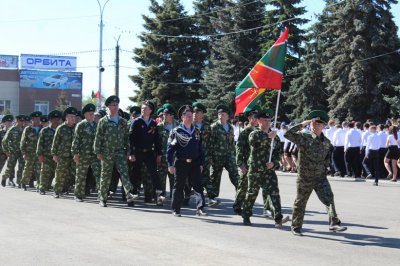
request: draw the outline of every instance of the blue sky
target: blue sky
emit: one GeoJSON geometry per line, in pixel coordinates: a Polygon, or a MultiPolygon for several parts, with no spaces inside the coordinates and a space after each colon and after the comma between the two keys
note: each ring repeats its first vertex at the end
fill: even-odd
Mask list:
{"type": "MultiPolygon", "coordinates": [[[[78,71],[83,72],[83,96],[90,96],[92,90],[97,91],[98,85],[98,70],[99,52],[93,50],[99,50],[99,9],[97,0],[0,0],[0,33],[1,39],[0,54],[18,55],[23,54],[53,54],[66,53],[70,56],[77,56],[78,71]]],[[[121,35],[119,43],[122,50],[120,54],[120,95],[122,108],[132,104],[127,97],[133,95],[134,85],[127,76],[135,73],[138,66],[132,59],[133,55],[132,50],[136,47],[140,47],[141,43],[136,36],[143,30],[142,26],[143,22],[141,15],[148,14],[149,0],[110,0],[105,8],[103,18],[105,26],[103,33],[103,65],[106,69],[103,73],[103,96],[113,95],[114,85],[114,66],[115,52],[116,38],[121,35]]],[[[303,4],[308,10],[306,17],[314,20],[313,14],[321,12],[325,2],[321,0],[304,0],[303,4]]],[[[400,19],[399,4],[392,10],[396,17],[396,23],[400,28],[400,19]]],[[[192,0],[181,0],[190,14],[192,10],[192,0]]],[[[100,0],[102,4],[106,0],[100,0]]]]}

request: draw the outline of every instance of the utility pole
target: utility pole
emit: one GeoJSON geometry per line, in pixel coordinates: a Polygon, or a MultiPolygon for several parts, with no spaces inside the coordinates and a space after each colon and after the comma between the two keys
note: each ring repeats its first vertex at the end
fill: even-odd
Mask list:
{"type": "Polygon", "coordinates": [[[116,38],[117,43],[116,46],[115,67],[115,95],[119,97],[119,53],[120,51],[119,40],[121,36],[120,34],[117,40],[116,38]]]}

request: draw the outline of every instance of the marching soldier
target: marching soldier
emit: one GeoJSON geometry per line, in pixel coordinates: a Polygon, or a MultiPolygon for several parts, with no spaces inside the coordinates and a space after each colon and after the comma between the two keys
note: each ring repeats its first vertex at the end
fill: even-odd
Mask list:
{"type": "MultiPolygon", "coordinates": [[[[3,150],[2,145],[1,145],[6,133],[7,132],[9,128],[11,128],[14,117],[11,115],[4,115],[2,119],[2,126],[3,126],[0,131],[0,172],[2,172],[2,170],[7,160],[7,156],[5,152],[3,150]]],[[[1,184],[4,188],[6,185],[6,176],[4,175],[2,177],[1,184]]],[[[11,179],[9,182],[10,187],[11,186],[15,186],[14,182],[11,179]]]]}
{"type": "Polygon", "coordinates": [[[72,156],[71,149],[74,133],[77,112],[76,108],[72,107],[68,107],[64,112],[65,122],[59,126],[56,130],[53,141],[51,151],[52,156],[53,154],[53,159],[57,164],[55,172],[54,198],[59,198],[62,192],[68,192],[70,186],[74,183],[75,165],[72,156]]]}
{"type": "Polygon", "coordinates": [[[3,139],[2,143],[2,147],[8,158],[7,161],[7,165],[5,173],[2,179],[9,178],[9,183],[13,186],[15,186],[13,179],[15,175],[15,167],[18,161],[17,179],[17,183],[20,188],[21,185],[22,173],[24,166],[24,161],[20,149],[20,142],[22,135],[24,127],[25,119],[25,115],[17,115],[16,118],[16,124],[9,129],[3,139]]]}
{"type": "Polygon", "coordinates": [[[59,110],[54,110],[49,113],[48,117],[50,121],[50,125],[44,128],[40,131],[39,136],[36,152],[38,159],[41,164],[40,174],[39,191],[40,195],[45,195],[45,192],[49,190],[54,176],[56,167],[56,163],[53,159],[53,157],[51,154],[51,149],[55,132],[61,121],[62,114],[59,110]]]}
{"type": "Polygon", "coordinates": [[[20,144],[20,149],[25,162],[24,168],[22,176],[21,183],[22,188],[26,191],[27,190],[26,186],[30,183],[30,181],[36,179],[37,183],[37,188],[39,191],[40,175],[40,163],[36,154],[37,145],[40,131],[41,131],[42,127],[40,123],[40,119],[43,113],[36,111],[30,114],[32,124],[24,128],[20,144]]]}
{"type": "Polygon", "coordinates": [[[89,103],[82,108],[82,113],[84,116],[86,118],[76,125],[75,129],[74,138],[72,144],[72,149],[73,159],[76,164],[75,191],[74,189],[75,197],[75,201],[82,202],[85,195],[86,189],[86,181],[89,168],[90,166],[95,177],[97,186],[99,186],[100,180],[100,162],[97,158],[93,151],[93,147],[96,131],[96,125],[94,122],[94,113],[96,108],[94,104],[89,103]]]}
{"type": "Polygon", "coordinates": [[[260,187],[263,189],[263,193],[270,197],[275,221],[275,226],[279,228],[290,219],[287,217],[283,218],[281,211],[281,202],[279,192],[277,176],[275,172],[275,168],[279,168],[281,156],[280,141],[278,140],[273,140],[276,135],[276,131],[270,131],[272,112],[271,110],[264,110],[256,114],[259,129],[252,131],[249,135],[249,142],[250,150],[248,176],[248,189],[243,204],[243,211],[242,215],[244,225],[251,225],[250,218],[252,215],[252,210],[259,191],[260,187]],[[271,162],[269,162],[269,156],[272,145],[272,155],[271,162]]]}
{"type": "Polygon", "coordinates": [[[204,154],[202,148],[200,130],[193,126],[193,108],[189,105],[184,105],[179,110],[179,115],[183,122],[177,127],[172,130],[168,142],[167,153],[168,169],[170,173],[175,175],[175,179],[173,189],[173,198],[172,202],[173,216],[180,217],[181,204],[183,199],[183,191],[186,180],[188,178],[194,189],[194,194],[196,198],[196,215],[201,216],[208,216],[203,210],[205,203],[203,191],[201,172],[203,167],[204,159],[204,154]]]}
{"type": "Polygon", "coordinates": [[[94,151],[101,163],[101,170],[99,192],[99,205],[102,207],[107,207],[108,191],[109,191],[114,165],[120,174],[120,175],[128,203],[133,202],[136,197],[131,192],[133,187],[130,181],[129,182],[127,160],[129,153],[129,135],[127,121],[118,115],[118,110],[120,99],[116,96],[111,96],[106,99],[105,104],[107,106],[109,113],[100,120],[97,126],[94,144],[94,151]]]}
{"type": "Polygon", "coordinates": [[[219,195],[222,171],[224,167],[228,171],[230,180],[236,189],[237,188],[238,172],[235,160],[234,131],[232,125],[228,124],[229,116],[229,108],[226,106],[221,104],[216,107],[218,114],[218,121],[211,125],[211,131],[209,151],[211,160],[211,175],[207,187],[207,191],[209,199],[209,206],[216,206],[220,202],[216,199],[219,195]]]}
{"type": "Polygon", "coordinates": [[[297,193],[293,208],[292,223],[292,233],[297,236],[302,236],[301,231],[307,202],[312,191],[315,190],[321,202],[327,207],[329,216],[329,231],[344,231],[348,228],[340,226],[341,222],[336,213],[334,201],[334,196],[327,177],[327,169],[330,163],[329,154],[331,143],[322,132],[326,123],[330,118],[325,112],[316,110],[311,112],[308,116],[308,120],[292,127],[285,133],[285,137],[297,145],[299,156],[298,165],[299,163],[297,182],[297,193]],[[311,131],[303,132],[299,130],[307,126],[309,123],[311,131]]]}

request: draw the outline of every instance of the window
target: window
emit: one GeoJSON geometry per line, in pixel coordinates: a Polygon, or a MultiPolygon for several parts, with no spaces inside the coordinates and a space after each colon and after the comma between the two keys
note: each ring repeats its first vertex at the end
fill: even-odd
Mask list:
{"type": "Polygon", "coordinates": [[[47,115],[49,112],[49,102],[47,101],[35,101],[35,109],[33,110],[42,112],[42,114],[47,115]]]}
{"type": "Polygon", "coordinates": [[[11,101],[9,100],[0,100],[0,114],[4,114],[5,110],[7,112],[10,112],[11,108],[11,101]]]}

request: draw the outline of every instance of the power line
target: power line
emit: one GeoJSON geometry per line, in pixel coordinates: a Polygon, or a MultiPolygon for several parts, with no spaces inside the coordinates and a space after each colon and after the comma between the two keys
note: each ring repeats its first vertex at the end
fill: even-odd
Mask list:
{"type": "Polygon", "coordinates": [[[47,18],[29,19],[25,19],[7,20],[0,20],[0,23],[4,23],[27,22],[35,22],[46,21],[63,20],[78,19],[87,18],[98,17],[98,15],[89,15],[85,16],[79,16],[61,17],[47,18]]]}

